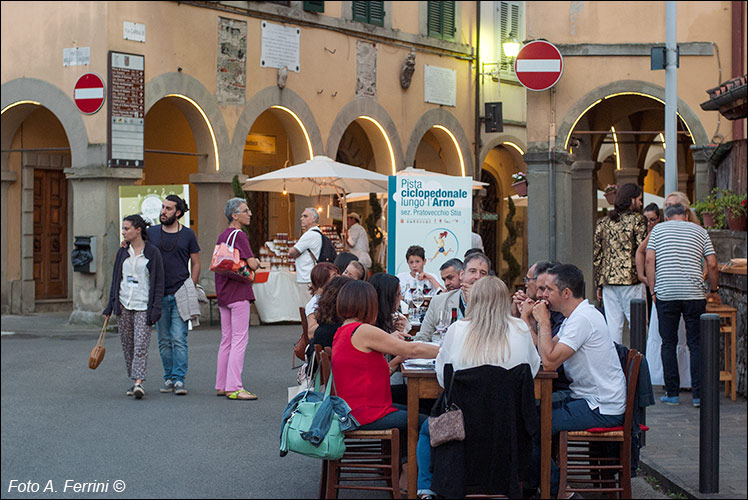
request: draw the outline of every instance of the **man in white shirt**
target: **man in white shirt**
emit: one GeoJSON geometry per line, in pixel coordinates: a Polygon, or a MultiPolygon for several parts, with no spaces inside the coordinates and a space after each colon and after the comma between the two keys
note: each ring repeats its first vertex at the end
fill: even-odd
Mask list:
{"type": "MultiPolygon", "coordinates": [[[[584,298],[585,283],[582,272],[574,265],[562,264],[545,271],[550,278],[546,283],[548,301],[552,310],[561,312],[566,317],[557,336],[552,337],[550,313],[544,301],[538,301],[533,308],[533,314],[538,324],[538,350],[542,360],[544,370],[555,370],[563,363],[566,373],[571,380],[569,397],[555,404],[552,413],[552,434],[556,435],[563,430],[583,430],[594,427],[613,427],[622,425],[625,411],[626,381],[617,352],[602,314],[584,298]]],[[[558,468],[553,463],[552,468],[551,494],[555,499],[559,484],[558,468]]],[[[539,452],[536,462],[539,469],[539,452]]]]}
{"type": "Polygon", "coordinates": [[[319,257],[322,247],[322,233],[318,226],[319,219],[319,215],[315,209],[311,207],[305,209],[302,213],[300,219],[303,234],[294,246],[289,249],[289,255],[295,259],[296,275],[296,282],[305,284],[311,283],[311,272],[319,257]]]}
{"type": "Polygon", "coordinates": [[[369,270],[372,263],[369,253],[369,243],[368,236],[365,229],[361,226],[359,213],[351,212],[347,214],[347,225],[348,231],[347,242],[351,252],[357,256],[359,261],[369,270]]]}

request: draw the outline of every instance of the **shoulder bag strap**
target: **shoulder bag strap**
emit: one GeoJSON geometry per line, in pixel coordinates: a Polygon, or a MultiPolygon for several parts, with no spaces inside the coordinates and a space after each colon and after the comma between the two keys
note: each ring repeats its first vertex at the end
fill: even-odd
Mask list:
{"type": "Polygon", "coordinates": [[[235,245],[236,237],[239,235],[237,234],[241,231],[239,229],[235,229],[229,236],[227,239],[226,243],[229,247],[233,249],[235,245]]]}
{"type": "MultiPolygon", "coordinates": [[[[307,250],[311,256],[315,265],[318,263],[318,260],[314,255],[310,248],[307,250]]],[[[318,233],[321,237],[321,244],[322,242],[322,237],[323,235],[321,231],[317,229],[310,229],[310,231],[313,231],[318,233]]]]}
{"type": "Polygon", "coordinates": [[[444,366],[449,366],[452,371],[452,375],[451,373],[449,388],[447,392],[444,400],[444,404],[445,410],[450,406],[450,400],[453,390],[454,379],[456,371],[451,363],[444,366]]]}
{"type": "Polygon", "coordinates": [[[104,342],[106,333],[106,329],[108,324],[109,318],[109,316],[105,316],[105,320],[97,341],[97,345],[104,345],[104,342]]]}

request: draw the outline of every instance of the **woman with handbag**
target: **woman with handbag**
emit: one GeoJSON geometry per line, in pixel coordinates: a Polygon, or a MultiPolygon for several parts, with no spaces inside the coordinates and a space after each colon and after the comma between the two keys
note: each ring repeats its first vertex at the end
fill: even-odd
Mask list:
{"type": "MultiPolygon", "coordinates": [[[[337,311],[344,323],[336,332],[333,339],[331,364],[338,396],[347,402],[359,424],[361,430],[382,430],[396,428],[400,429],[401,447],[403,453],[407,448],[407,405],[393,404],[390,386],[390,377],[394,371],[385,358],[385,353],[404,358],[435,358],[439,350],[439,346],[418,342],[406,342],[373,325],[378,313],[377,295],[373,285],[363,281],[348,281],[338,294],[337,311]]],[[[426,421],[426,415],[419,414],[419,423],[426,421]]]]}
{"type": "Polygon", "coordinates": [[[161,317],[161,305],[164,289],[164,274],[161,254],[158,248],[146,241],[148,224],[139,214],[124,217],[122,224],[122,233],[125,245],[119,248],[115,258],[109,301],[103,313],[107,318],[112,314],[118,315],[118,328],[128,376],[135,383],[126,391],[126,395],[140,399],[146,394],[142,385],[146,377],[148,348],[150,343],[151,327],[161,317]]]}
{"type": "MultiPolygon", "coordinates": [[[[217,356],[216,386],[217,396],[224,396],[232,400],[256,400],[257,396],[243,388],[242,375],[245,353],[249,337],[250,305],[255,299],[250,281],[241,276],[215,273],[216,295],[220,313],[222,335],[217,356]]],[[[239,257],[253,272],[259,267],[259,263],[252,253],[248,237],[242,230],[242,226],[249,226],[252,214],[245,200],[237,197],[227,201],[224,212],[230,226],[218,236],[216,247],[231,240],[234,249],[238,249],[239,257]]]]}
{"type": "MultiPolygon", "coordinates": [[[[452,363],[455,372],[484,365],[490,365],[510,369],[524,363],[528,363],[533,378],[537,374],[541,361],[528,327],[524,321],[511,315],[511,294],[503,281],[496,277],[487,276],[475,282],[470,293],[465,318],[452,324],[447,331],[437,358],[435,368],[439,384],[444,388],[444,366],[452,363]]],[[[434,493],[431,489],[432,476],[430,471],[431,451],[428,421],[421,426],[417,450],[419,469],[418,486],[419,498],[434,498],[434,493]]]]}

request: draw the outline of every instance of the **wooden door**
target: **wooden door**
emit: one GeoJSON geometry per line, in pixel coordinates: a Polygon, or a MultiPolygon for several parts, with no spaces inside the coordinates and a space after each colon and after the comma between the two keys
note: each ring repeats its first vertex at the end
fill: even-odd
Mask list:
{"type": "Polygon", "coordinates": [[[33,215],[34,225],[34,251],[33,255],[35,288],[37,300],[67,298],[67,188],[65,174],[60,170],[54,170],[34,169],[34,211],[33,215]]]}

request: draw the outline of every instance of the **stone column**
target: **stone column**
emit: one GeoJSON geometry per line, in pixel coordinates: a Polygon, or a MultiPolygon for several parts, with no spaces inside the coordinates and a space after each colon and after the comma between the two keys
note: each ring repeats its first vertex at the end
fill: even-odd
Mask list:
{"type": "Polygon", "coordinates": [[[694,201],[705,199],[711,190],[709,160],[713,152],[714,147],[708,145],[702,146],[692,145],[691,148],[694,164],[694,201]]]}
{"type": "Polygon", "coordinates": [[[142,177],[143,171],[137,168],[109,168],[105,166],[70,167],[64,171],[72,187],[72,202],[69,206],[73,214],[72,236],[96,236],[96,273],[73,272],[73,309],[69,322],[101,323],[101,312],[106,305],[111,283],[114,259],[119,246],[120,225],[119,202],[119,186],[132,185],[134,181],[142,177]]]}
{"type": "MultiPolygon", "coordinates": [[[[207,293],[215,293],[215,285],[213,275],[209,270],[213,250],[218,237],[229,225],[224,214],[224,208],[227,201],[234,196],[232,185],[233,176],[238,174],[240,181],[246,180],[246,175],[235,172],[217,172],[215,173],[198,173],[190,175],[190,181],[196,188],[199,201],[198,228],[197,238],[201,249],[200,254],[201,271],[199,281],[207,293]]],[[[256,252],[260,249],[252,249],[256,252]]]]}
{"type": "Polygon", "coordinates": [[[1,250],[3,257],[3,264],[0,270],[0,283],[1,287],[0,298],[0,302],[2,314],[6,314],[11,312],[11,287],[7,280],[8,253],[7,224],[9,219],[8,210],[8,190],[10,185],[17,181],[17,172],[2,170],[0,179],[2,184],[1,191],[2,198],[0,201],[0,210],[1,208],[0,218],[3,222],[0,226],[0,240],[1,250]]]}
{"type": "Polygon", "coordinates": [[[528,262],[531,264],[537,261],[550,259],[561,260],[570,255],[572,233],[571,206],[572,195],[571,172],[568,153],[555,152],[551,155],[549,151],[532,150],[522,156],[527,165],[528,179],[528,208],[527,212],[528,236],[528,262]],[[551,195],[550,191],[551,167],[553,174],[555,204],[552,211],[550,206],[551,195]],[[552,235],[552,226],[556,227],[552,235]]]}
{"type": "MultiPolygon", "coordinates": [[[[594,229],[597,218],[597,211],[596,188],[594,181],[594,174],[597,162],[591,161],[576,161],[571,165],[572,175],[572,189],[574,194],[572,198],[572,213],[571,218],[574,223],[571,257],[568,262],[577,266],[583,271],[586,283],[592,283],[593,277],[593,243],[594,229]]],[[[595,299],[594,286],[588,285],[586,289],[587,299],[595,299]]]]}
{"type": "Polygon", "coordinates": [[[616,170],[616,182],[619,187],[624,184],[631,183],[642,186],[639,182],[640,169],[636,168],[621,168],[620,170],[616,170]]]}

